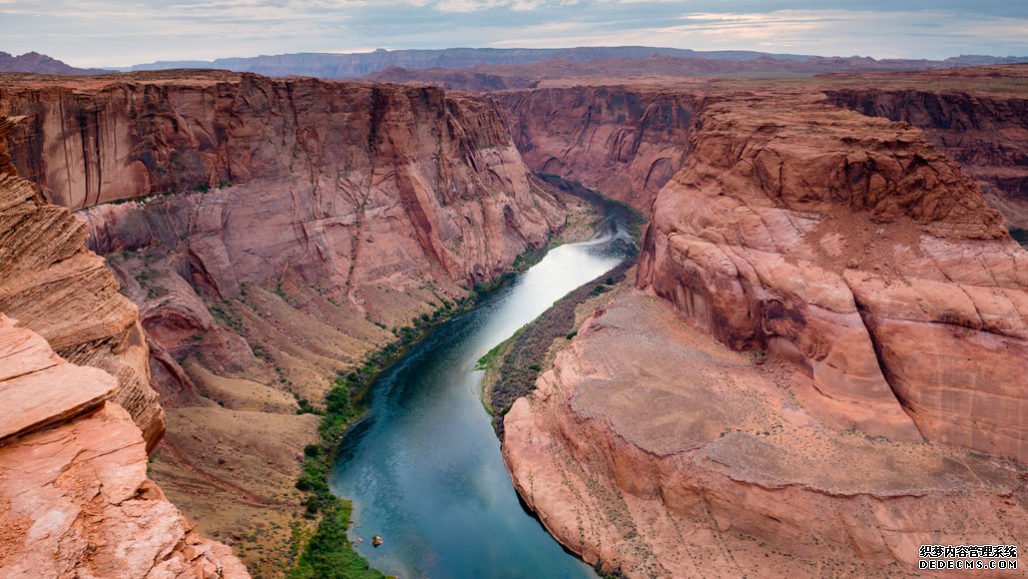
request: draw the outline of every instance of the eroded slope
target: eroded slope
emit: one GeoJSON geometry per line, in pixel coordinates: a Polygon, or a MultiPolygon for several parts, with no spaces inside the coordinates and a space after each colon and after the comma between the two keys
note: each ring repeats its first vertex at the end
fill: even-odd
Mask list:
{"type": "Polygon", "coordinates": [[[152,381],[169,413],[169,432],[154,468],[156,477],[206,532],[232,538],[245,560],[275,574],[288,564],[291,529],[300,506],[294,487],[304,445],[314,440],[317,416],[296,412],[319,405],[330,383],[374,348],[395,339],[410,324],[452,307],[472,289],[504,272],[526,249],[539,248],[565,221],[563,204],[533,177],[520,158],[497,107],[487,100],[452,94],[433,88],[324,82],[311,79],[278,80],[219,72],[178,72],[67,80],[17,79],[0,92],[2,107],[29,115],[25,129],[12,137],[15,163],[40,179],[45,196],[79,211],[88,226],[92,247],[103,253],[140,313],[149,344],[152,381]]]}
{"type": "Polygon", "coordinates": [[[163,433],[163,413],[146,381],[146,350],[134,307],[117,292],[117,284],[99,257],[86,250],[84,228],[64,209],[36,202],[31,184],[14,175],[3,139],[13,120],[0,116],[0,273],[0,409],[0,574],[6,577],[73,576],[166,577],[248,577],[247,571],[227,546],[203,539],[147,475],[147,448],[163,433]],[[66,352],[80,362],[73,365],[53,351],[44,336],[64,345],[66,352]],[[29,324],[7,316],[14,310],[28,315],[29,324]],[[136,409],[131,416],[122,403],[136,409]]]}
{"type": "Polygon", "coordinates": [[[976,184],[911,126],[871,118],[824,103],[819,95],[780,89],[775,91],[711,93],[697,114],[683,168],[657,193],[639,264],[639,293],[618,298],[595,313],[537,383],[537,393],[517,401],[505,420],[504,454],[520,492],[558,539],[590,561],[631,576],[888,575],[916,574],[917,545],[1023,542],[1028,534],[1023,468],[1028,348],[1028,254],[1008,237],[1001,215],[989,208],[976,184]]]}
{"type": "Polygon", "coordinates": [[[905,75],[825,79],[829,101],[869,115],[907,122],[922,129],[936,147],[961,165],[966,172],[979,183],[991,204],[1002,212],[1012,226],[1028,230],[1028,99],[1024,96],[1028,87],[1028,65],[1017,65],[955,69],[951,71],[936,71],[905,75]]]}

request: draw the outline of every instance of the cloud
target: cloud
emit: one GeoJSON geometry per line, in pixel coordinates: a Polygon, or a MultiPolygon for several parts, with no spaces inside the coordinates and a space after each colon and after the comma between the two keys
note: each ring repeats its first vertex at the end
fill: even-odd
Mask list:
{"type": "Polygon", "coordinates": [[[880,57],[945,57],[963,53],[1028,55],[1028,3],[1005,0],[862,0],[859,10],[844,0],[484,0],[173,0],[170,4],[155,0],[0,0],[0,16],[6,24],[0,50],[11,52],[41,51],[79,66],[125,65],[161,59],[199,59],[306,51],[343,52],[383,46],[394,48],[438,48],[458,46],[537,47],[628,44],[690,48],[701,50],[741,49],[831,55],[859,54],[880,57]]]}
{"type": "MultiPolygon", "coordinates": [[[[725,13],[707,12],[687,13],[661,25],[618,28],[600,23],[581,23],[571,27],[556,27],[551,24],[532,26],[516,35],[489,43],[494,47],[547,47],[593,45],[651,45],[713,50],[747,49],[771,52],[828,55],[869,55],[878,58],[943,58],[960,54],[987,53],[1002,55],[1028,55],[1028,20],[980,15],[972,17],[944,11],[890,12],[846,10],[781,10],[771,12],[725,13]]],[[[619,0],[624,4],[640,0],[619,0]]]]}
{"type": "Polygon", "coordinates": [[[472,12],[484,10],[503,8],[518,12],[535,10],[547,6],[568,6],[576,4],[578,0],[455,0],[437,0],[433,2],[411,2],[411,4],[419,6],[428,6],[443,12],[472,12]]]}
{"type": "Polygon", "coordinates": [[[509,3],[502,0],[443,0],[434,3],[434,7],[445,12],[470,12],[492,8],[495,8],[509,3]]]}

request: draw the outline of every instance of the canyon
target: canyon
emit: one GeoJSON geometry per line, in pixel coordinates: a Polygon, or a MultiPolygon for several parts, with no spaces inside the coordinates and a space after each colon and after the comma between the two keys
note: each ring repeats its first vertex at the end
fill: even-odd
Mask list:
{"type": "MultiPolygon", "coordinates": [[[[705,576],[854,574],[872,576],[916,575],[917,545],[1022,541],[1028,532],[1024,474],[1024,375],[1028,368],[1028,253],[1010,238],[1000,212],[1020,202],[1017,187],[1004,183],[1010,204],[991,208],[974,178],[984,179],[974,162],[1019,165],[1018,157],[955,155],[973,168],[967,174],[943,153],[985,147],[975,133],[913,128],[926,120],[911,111],[909,124],[873,117],[890,115],[880,107],[853,106],[844,92],[797,90],[796,82],[694,83],[685,90],[598,87],[537,89],[502,94],[514,114],[514,135],[534,168],[570,175],[622,197],[650,215],[633,291],[623,291],[594,310],[537,381],[535,393],[517,401],[504,419],[504,454],[518,490],[552,533],[587,561],[627,576],[705,576]],[[587,114],[558,114],[586,90],[606,97],[586,102],[587,114]],[[684,156],[661,136],[682,134],[678,119],[689,118],[684,156]],[[658,162],[666,167],[657,187],[644,187],[658,162]],[[544,132],[531,119],[546,119],[544,132]]],[[[1017,67],[993,78],[997,84],[1019,83],[1021,98],[1007,96],[1013,139],[991,136],[1006,148],[1016,147],[1025,71],[1017,67]]],[[[933,102],[935,117],[990,116],[955,96],[902,100],[914,112],[917,102],[933,102]]]]}
{"type": "Polygon", "coordinates": [[[333,83],[308,79],[281,81],[220,71],[193,74],[147,73],[73,79],[15,77],[2,82],[0,109],[28,116],[9,135],[14,166],[37,186],[44,201],[79,211],[74,236],[107,259],[93,258],[80,283],[85,295],[32,293],[29,282],[12,287],[3,309],[38,330],[72,361],[107,368],[129,356],[142,378],[137,386],[126,369],[121,393],[136,392],[125,404],[153,444],[168,427],[153,456],[153,476],[202,531],[230,542],[254,571],[282,573],[294,535],[311,524],[300,517],[302,496],[295,488],[304,446],[315,440],[318,417],[307,409],[319,404],[337,375],[433,312],[453,309],[472,287],[501,275],[524,250],[541,247],[566,220],[564,202],[531,175],[511,141],[498,108],[480,99],[449,95],[440,89],[333,83]],[[89,334],[53,312],[82,309],[101,327],[89,334]],[[104,291],[85,283],[103,274],[104,291]],[[95,360],[106,347],[119,355],[95,360]],[[102,344],[81,354],[83,342],[102,344]]]}
{"type": "Polygon", "coordinates": [[[0,116],[0,312],[0,398],[4,412],[0,422],[0,517],[3,529],[0,545],[0,567],[6,577],[60,576],[249,577],[247,571],[227,546],[203,538],[147,475],[147,447],[163,434],[163,414],[148,383],[147,357],[136,307],[117,292],[117,284],[101,258],[85,249],[86,228],[65,209],[39,202],[32,184],[18,177],[8,157],[5,137],[19,119],[0,116]],[[67,315],[57,316],[44,308],[60,308],[67,315]]]}
{"type": "MultiPolygon", "coordinates": [[[[502,453],[518,493],[558,541],[592,565],[628,576],[859,575],[913,575],[921,544],[1021,544],[1028,535],[1025,423],[1028,367],[1028,254],[1009,234],[1027,225],[1028,66],[994,66],[897,74],[882,72],[791,78],[675,77],[627,66],[606,78],[586,65],[526,84],[480,84],[477,70],[430,71],[429,83],[466,82],[478,95],[422,84],[426,77],[404,77],[405,84],[270,78],[222,71],[169,71],[78,77],[0,76],[0,114],[19,118],[3,128],[0,264],[0,393],[29,409],[48,372],[82,384],[3,426],[0,516],[28,538],[24,489],[48,483],[29,472],[34,448],[61,449],[32,460],[63,461],[76,486],[40,500],[90,517],[78,544],[54,559],[69,567],[140,564],[135,555],[111,559],[105,551],[127,536],[124,509],[146,509],[157,535],[144,558],[186,575],[243,574],[278,575],[287,571],[296,537],[310,531],[295,484],[305,447],[317,438],[317,408],[333,381],[418,324],[464,303],[470,291],[504,275],[524,251],[541,249],[583,208],[533,173],[560,175],[636,208],[647,219],[637,265],[616,289],[579,306],[576,331],[554,342],[533,393],[516,400],[503,419],[502,453]],[[123,477],[95,488],[111,469],[123,477]]],[[[5,534],[1,566],[36,564],[5,534]]]]}
{"type": "MultiPolygon", "coordinates": [[[[628,202],[629,195],[640,196],[632,202],[645,212],[656,191],[682,166],[688,150],[686,134],[693,115],[706,102],[722,94],[745,91],[770,93],[783,90],[823,96],[830,104],[920,127],[934,147],[955,161],[977,182],[992,207],[1002,212],[1010,226],[1025,230],[1028,211],[1024,174],[1028,155],[1024,85],[1028,70],[1026,66],[988,66],[902,73],[828,74],[796,79],[691,78],[652,72],[628,59],[621,68],[592,71],[571,67],[564,75],[544,80],[531,90],[503,90],[492,93],[511,113],[514,138],[532,169],[566,174],[610,195],[628,202]],[[590,156],[589,160],[574,158],[566,169],[560,167],[567,157],[590,156]]],[[[464,70],[414,77],[417,81],[481,91],[483,87],[461,86],[464,70]]]]}

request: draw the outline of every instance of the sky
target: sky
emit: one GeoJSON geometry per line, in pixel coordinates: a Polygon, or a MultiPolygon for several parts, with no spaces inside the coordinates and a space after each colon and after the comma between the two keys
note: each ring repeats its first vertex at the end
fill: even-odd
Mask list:
{"type": "Polygon", "coordinates": [[[0,51],[18,54],[34,50],[82,67],[124,66],[161,60],[185,60],[298,52],[361,52],[376,49],[471,47],[554,47],[640,45],[713,50],[738,49],[782,53],[889,58],[943,58],[964,54],[1028,56],[1028,0],[864,0],[857,2],[830,0],[791,1],[767,0],[233,0],[141,0],[118,2],[111,0],[0,0],[0,51]]]}

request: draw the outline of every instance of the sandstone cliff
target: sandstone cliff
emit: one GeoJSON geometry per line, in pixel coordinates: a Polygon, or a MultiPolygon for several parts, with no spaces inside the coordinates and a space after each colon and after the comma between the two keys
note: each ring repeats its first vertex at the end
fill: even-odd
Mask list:
{"type": "MultiPolygon", "coordinates": [[[[564,221],[558,202],[531,177],[514,147],[497,110],[484,101],[447,95],[439,89],[330,83],[307,79],[276,81],[250,75],[199,73],[182,78],[161,74],[62,81],[13,81],[0,94],[0,107],[30,114],[23,129],[12,136],[14,164],[38,181],[47,200],[84,212],[93,249],[108,255],[126,290],[143,309],[143,325],[152,338],[154,381],[169,397],[186,384],[172,357],[196,350],[193,336],[204,336],[203,347],[213,350],[218,367],[240,371],[254,360],[247,345],[230,335],[227,318],[216,324],[203,299],[226,309],[247,295],[247,287],[296,294],[292,308],[331,328],[334,343],[311,344],[293,356],[317,355],[317,379],[307,374],[296,382],[321,381],[337,367],[331,360],[338,353],[351,360],[407,321],[501,272],[526,248],[537,247],[564,221]],[[141,200],[112,205],[104,202],[128,199],[141,200]]],[[[220,318],[255,315],[247,312],[226,312],[220,318]]]]}
{"type": "Polygon", "coordinates": [[[682,166],[656,194],[639,264],[638,286],[646,291],[620,297],[595,313],[537,383],[537,392],[516,402],[505,420],[504,454],[519,491],[557,538],[586,559],[630,576],[915,575],[918,544],[1023,541],[1028,537],[1028,500],[1021,474],[1028,450],[1024,440],[1028,348],[1028,254],[1009,238],[1001,215],[988,207],[977,185],[915,128],[834,107],[817,94],[782,88],[756,91],[709,90],[695,114],[682,166]]]}
{"type": "Polygon", "coordinates": [[[1025,252],[1010,239],[997,212],[987,207],[978,188],[914,129],[785,96],[771,98],[733,98],[709,107],[698,120],[687,165],[659,195],[640,261],[640,283],[673,302],[684,315],[713,336],[736,349],[767,349],[796,359],[812,378],[814,388],[835,405],[850,404],[855,412],[871,412],[865,431],[878,435],[927,438],[1024,461],[1028,458],[1021,408],[1028,404],[1021,380],[1028,363],[1028,303],[1025,252]]]}
{"type": "MultiPolygon", "coordinates": [[[[6,151],[0,157],[0,185],[3,189],[0,206],[0,310],[17,319],[25,326],[41,334],[60,356],[73,363],[102,368],[118,378],[120,387],[113,400],[127,408],[142,431],[150,449],[164,433],[165,417],[156,393],[150,386],[146,344],[140,327],[137,308],[121,294],[113,275],[104,266],[104,260],[86,249],[87,227],[63,209],[37,200],[33,187],[13,173],[6,151]]],[[[12,129],[6,118],[0,126],[0,135],[12,129]]],[[[0,139],[0,151],[7,144],[0,139]]]]}
{"type": "Polygon", "coordinates": [[[45,197],[76,210],[88,226],[91,246],[105,256],[139,313],[149,343],[152,380],[169,414],[169,431],[154,468],[156,478],[206,533],[233,538],[243,559],[273,574],[288,557],[290,515],[300,503],[293,487],[299,467],[298,451],[313,439],[318,418],[297,412],[301,402],[319,403],[336,372],[361,361],[368,351],[391,340],[409,324],[464,297],[473,286],[502,274],[525,249],[540,247],[565,221],[563,204],[531,175],[514,146],[499,109],[488,100],[450,94],[435,88],[328,82],[306,79],[273,80],[252,75],[177,72],[67,80],[15,79],[0,90],[0,107],[28,115],[26,126],[11,138],[16,166],[39,179],[45,197]],[[259,524],[265,529],[259,541],[251,532],[259,524]]]}
{"type": "Polygon", "coordinates": [[[993,206],[1001,210],[1011,225],[1028,230],[1028,102],[1024,90],[1028,85],[1028,66],[987,67],[918,74],[909,78],[884,79],[884,84],[863,78],[845,83],[851,85],[826,90],[829,101],[869,115],[907,122],[922,129],[930,141],[950,158],[960,163],[964,170],[979,183],[993,206]]]}
{"type": "Polygon", "coordinates": [[[42,337],[0,314],[0,395],[5,413],[0,421],[0,523],[4,529],[0,543],[0,573],[5,577],[95,576],[100,577],[249,577],[245,569],[227,546],[205,540],[166,498],[160,488],[146,477],[147,460],[144,437],[123,407],[108,400],[119,386],[111,375],[97,369],[69,364],[52,352],[42,337]]]}
{"type": "MultiPolygon", "coordinates": [[[[782,81],[706,78],[649,70],[643,66],[606,67],[588,76],[576,65],[564,63],[552,67],[511,68],[512,78],[490,68],[438,71],[441,80],[435,81],[432,70],[393,76],[487,91],[526,87],[540,88],[492,93],[509,111],[513,134],[529,165],[537,171],[557,172],[634,204],[645,212],[659,188],[679,169],[685,157],[691,120],[706,97],[730,91],[764,92],[781,88],[782,81]]],[[[1028,87],[1028,65],[994,66],[901,73],[832,74],[804,80],[798,87],[812,95],[823,93],[831,104],[920,127],[935,148],[957,162],[980,185],[990,205],[1002,212],[1011,226],[1028,230],[1028,207],[1025,168],[1028,164],[1028,107],[1024,94],[1028,87]]]]}
{"type": "Polygon", "coordinates": [[[0,421],[0,521],[4,530],[0,542],[0,572],[5,577],[250,577],[245,568],[226,546],[202,538],[146,474],[147,463],[144,437],[124,408],[108,400],[118,387],[114,377],[101,370],[67,363],[52,352],[39,334],[15,325],[15,321],[0,315],[0,395],[5,413],[0,421]]]}
{"type": "Polygon", "coordinates": [[[576,181],[648,213],[657,192],[681,167],[685,159],[689,132],[695,112],[701,107],[702,97],[669,89],[638,91],[616,86],[542,89],[522,92],[500,93],[494,96],[508,109],[513,137],[527,164],[535,171],[557,174],[576,181]]]}
{"type": "Polygon", "coordinates": [[[597,312],[539,380],[535,394],[518,400],[505,418],[504,455],[519,493],[558,540],[588,561],[629,577],[708,577],[915,576],[919,544],[1019,543],[1028,535],[1025,488],[1017,467],[979,455],[918,442],[897,442],[825,423],[810,405],[804,385],[788,366],[772,360],[756,366],[752,357],[735,353],[683,322],[667,302],[640,293],[619,297],[597,312]]]}
{"type": "MultiPolygon", "coordinates": [[[[288,197],[278,201],[296,215],[286,222],[304,220],[301,255],[257,255],[246,282],[272,277],[276,265],[300,257],[294,266],[307,280],[330,273],[332,284],[353,285],[347,261],[362,249],[349,230],[369,219],[364,213],[395,213],[417,246],[406,251],[426,257],[437,273],[462,283],[483,281],[501,270],[528,243],[537,243],[560,221],[555,202],[537,194],[497,111],[484,101],[447,95],[439,89],[333,83],[305,79],[274,81],[251,75],[203,73],[179,79],[158,74],[64,82],[13,82],[0,93],[0,107],[12,112],[30,113],[24,128],[12,136],[14,162],[26,177],[39,183],[47,200],[76,210],[110,201],[260,182],[264,197],[288,197]],[[467,241],[463,239],[483,229],[498,234],[467,241]],[[457,215],[465,206],[474,213],[457,215]],[[327,265],[309,264],[336,259],[327,265]]],[[[95,235],[99,250],[133,249],[158,239],[167,245],[169,232],[158,227],[151,231],[130,224],[95,235]]],[[[221,194],[247,198],[248,205],[268,204],[257,194],[221,194]]],[[[234,280],[218,280],[228,284],[222,297],[233,297],[234,280]]],[[[221,226],[215,217],[199,228],[221,226]]],[[[171,227],[188,218],[170,216],[171,227]]]]}
{"type": "Polygon", "coordinates": [[[139,577],[247,577],[246,570],[226,546],[203,539],[147,476],[147,449],[163,432],[163,414],[146,380],[146,349],[134,307],[117,292],[117,285],[100,258],[85,250],[85,228],[64,209],[34,201],[32,185],[13,174],[3,137],[11,129],[12,119],[0,117],[0,300],[0,506],[0,573],[5,577],[78,576],[139,577]],[[79,364],[69,363],[53,351],[45,338],[60,344],[79,364]],[[7,317],[14,311],[27,315],[28,323],[7,317]],[[121,404],[137,410],[131,416],[121,404]]]}

